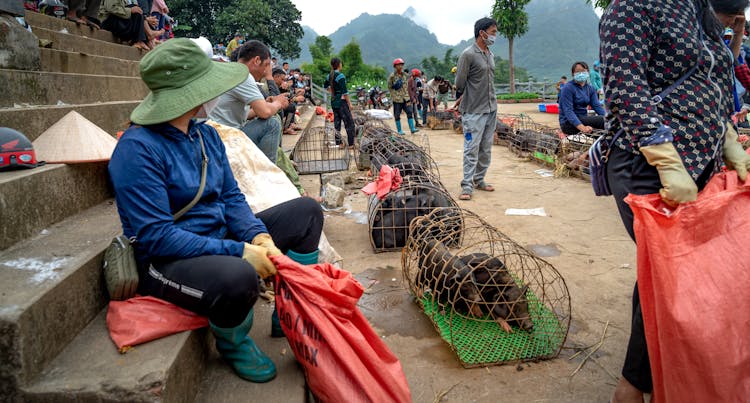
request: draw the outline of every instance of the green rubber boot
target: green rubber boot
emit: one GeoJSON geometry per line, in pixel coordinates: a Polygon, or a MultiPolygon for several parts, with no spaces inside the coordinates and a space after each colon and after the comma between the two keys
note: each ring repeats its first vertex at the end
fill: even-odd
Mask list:
{"type": "MultiPolygon", "coordinates": [[[[290,250],[286,253],[293,261],[305,265],[315,264],[318,263],[319,254],[318,250],[305,254],[298,253],[290,250]]],[[[275,305],[272,317],[271,337],[279,338],[285,336],[279,320],[278,310],[275,305]]]]}
{"type": "Polygon", "coordinates": [[[415,122],[413,118],[409,118],[408,121],[411,133],[413,134],[419,131],[420,130],[415,127],[415,122]]]}
{"type": "Polygon", "coordinates": [[[395,122],[397,130],[397,133],[400,135],[404,135],[401,124],[400,120],[395,122]]]}
{"type": "Polygon", "coordinates": [[[248,335],[253,323],[254,311],[251,309],[245,320],[239,325],[233,328],[221,328],[209,322],[211,330],[216,339],[216,347],[221,355],[241,378],[252,382],[261,383],[270,381],[275,377],[277,372],[274,364],[270,358],[262,352],[248,335]]]}

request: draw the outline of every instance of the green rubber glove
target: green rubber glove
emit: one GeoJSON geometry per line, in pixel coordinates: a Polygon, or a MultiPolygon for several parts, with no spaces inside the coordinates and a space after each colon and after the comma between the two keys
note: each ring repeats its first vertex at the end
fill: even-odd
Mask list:
{"type": "Polygon", "coordinates": [[[750,156],[746,153],[741,144],[737,141],[738,135],[732,124],[727,124],[727,128],[725,136],[725,140],[723,150],[723,160],[729,170],[735,170],[737,173],[740,180],[744,182],[746,180],[748,172],[748,168],[750,168],[750,156]]]}
{"type": "Polygon", "coordinates": [[[261,246],[245,243],[242,258],[253,266],[257,274],[263,279],[275,275],[277,271],[275,267],[268,257],[268,253],[267,249],[261,246]]]}
{"type": "Polygon", "coordinates": [[[658,172],[662,186],[660,193],[662,199],[667,205],[674,206],[686,202],[693,201],[697,198],[698,188],[694,181],[685,168],[680,157],[672,143],[670,142],[656,145],[641,147],[640,151],[644,156],[649,164],[655,167],[658,172]]]}
{"type": "Polygon", "coordinates": [[[261,246],[267,249],[267,256],[271,256],[282,255],[282,252],[276,247],[269,233],[261,233],[254,237],[251,243],[253,245],[261,246]]]}

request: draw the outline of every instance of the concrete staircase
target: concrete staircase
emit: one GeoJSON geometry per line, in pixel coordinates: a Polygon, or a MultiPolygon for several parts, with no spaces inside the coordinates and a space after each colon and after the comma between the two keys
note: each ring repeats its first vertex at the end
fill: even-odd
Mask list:
{"type": "MultiPolygon", "coordinates": [[[[250,334],[278,365],[280,375],[270,384],[260,385],[242,381],[220,360],[206,329],[185,332],[142,345],[120,355],[105,328],[108,298],[101,273],[103,251],[112,237],[121,231],[104,163],[71,165],[48,165],[31,170],[0,173],[0,402],[166,402],[304,401],[304,378],[285,339],[268,338],[273,305],[260,301],[256,307],[256,324],[250,334]]],[[[75,110],[111,134],[126,127],[130,112],[148,92],[138,76],[138,63],[142,52],[120,43],[107,31],[94,31],[67,21],[27,12],[26,19],[36,36],[28,50],[38,61],[31,67],[21,68],[0,64],[0,124],[22,131],[32,141],[70,110],[75,110]]]]}

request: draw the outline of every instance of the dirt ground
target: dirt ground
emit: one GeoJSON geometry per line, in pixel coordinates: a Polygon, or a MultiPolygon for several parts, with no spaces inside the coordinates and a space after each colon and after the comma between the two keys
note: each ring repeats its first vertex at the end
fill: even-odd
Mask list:
{"type": "MultiPolygon", "coordinates": [[[[597,402],[606,402],[610,397],[620,372],[630,327],[631,296],[635,279],[635,248],[620,222],[613,199],[594,196],[589,183],[577,178],[543,177],[534,172],[544,167],[513,156],[506,147],[494,145],[487,181],[496,188],[495,192],[475,192],[472,200],[458,202],[461,207],[477,214],[521,245],[560,254],[543,258],[554,266],[564,278],[570,294],[572,320],[567,340],[558,358],[540,362],[472,369],[463,369],[447,344],[441,339],[401,282],[401,252],[374,253],[370,244],[367,223],[361,219],[367,215],[366,197],[357,189],[365,185],[364,181],[351,185],[345,203],[352,213],[326,213],[325,231],[332,245],[344,258],[343,266],[365,285],[378,281],[359,302],[361,309],[384,340],[401,360],[415,402],[597,402]],[[505,216],[506,208],[531,208],[544,207],[548,216],[505,216]],[[576,355],[582,348],[597,345],[602,340],[601,346],[587,358],[592,348],[576,355]],[[573,372],[583,363],[582,368],[573,376],[573,372]]],[[[457,201],[462,173],[462,136],[448,130],[425,130],[428,134],[432,157],[439,165],[442,183],[457,201]]],[[[536,104],[499,105],[499,113],[528,113],[536,122],[557,125],[557,115],[538,114],[536,104]]],[[[306,175],[302,177],[304,187],[313,194],[320,188],[318,175],[306,175]]]]}

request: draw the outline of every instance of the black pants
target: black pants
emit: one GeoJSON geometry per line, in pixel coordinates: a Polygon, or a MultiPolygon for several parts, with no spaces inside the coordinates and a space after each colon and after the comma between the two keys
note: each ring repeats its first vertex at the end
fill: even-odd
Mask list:
{"type": "MultiPolygon", "coordinates": [[[[607,175],[609,184],[616,202],[621,219],[630,237],[635,243],[635,238],[633,226],[634,217],[631,209],[623,200],[629,193],[640,195],[658,193],[662,186],[656,168],[648,164],[644,157],[614,147],[611,151],[607,165],[607,175]]],[[[631,333],[622,372],[623,377],[639,390],[645,393],[650,393],[653,388],[652,379],[641,308],[640,304],[638,286],[636,282],[633,294],[632,303],[632,314],[631,333]]],[[[714,164],[712,161],[696,182],[699,189],[703,188],[711,177],[714,164]]]]}
{"type": "Polygon", "coordinates": [[[393,102],[394,117],[396,121],[400,121],[400,115],[403,110],[406,114],[408,119],[413,119],[412,113],[411,102],[393,102]]]}
{"type": "Polygon", "coordinates": [[[342,101],[340,108],[333,108],[334,117],[335,139],[336,145],[341,144],[341,138],[340,133],[342,120],[343,120],[347,135],[348,145],[354,145],[355,127],[352,115],[348,103],[342,101]]]}
{"type": "Polygon", "coordinates": [[[141,42],[145,43],[147,39],[146,36],[144,25],[143,15],[134,13],[131,13],[131,17],[129,19],[125,19],[111,15],[102,22],[102,28],[113,33],[113,35],[124,41],[141,42]]]}
{"type": "MultiPolygon", "coordinates": [[[[589,126],[595,129],[604,130],[604,116],[594,115],[596,116],[577,116],[583,125],[589,126]]],[[[579,130],[573,125],[569,122],[566,122],[561,125],[561,129],[564,133],[569,135],[578,134],[579,130]]]]}
{"type": "MultiPolygon", "coordinates": [[[[207,317],[211,322],[220,327],[234,327],[242,322],[258,299],[258,277],[253,267],[240,257],[219,255],[213,255],[165,262],[153,263],[146,267],[141,268],[139,292],[143,295],[151,295],[207,317]]],[[[285,253],[290,250],[300,253],[311,253],[317,249],[323,225],[323,215],[319,204],[310,198],[300,197],[260,212],[256,216],[265,224],[277,247],[285,253]]]]}

